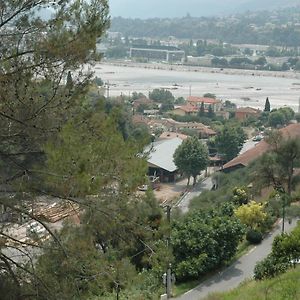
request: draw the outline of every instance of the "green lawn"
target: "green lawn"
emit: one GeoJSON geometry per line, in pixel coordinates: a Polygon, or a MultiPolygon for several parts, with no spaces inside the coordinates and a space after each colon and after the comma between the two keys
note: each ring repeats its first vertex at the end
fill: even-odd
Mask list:
{"type": "Polygon", "coordinates": [[[296,268],[291,270],[284,274],[280,276],[270,280],[260,281],[249,281],[242,284],[237,288],[230,292],[224,293],[218,293],[209,295],[205,300],[295,300],[300,299],[300,265],[296,268]]]}

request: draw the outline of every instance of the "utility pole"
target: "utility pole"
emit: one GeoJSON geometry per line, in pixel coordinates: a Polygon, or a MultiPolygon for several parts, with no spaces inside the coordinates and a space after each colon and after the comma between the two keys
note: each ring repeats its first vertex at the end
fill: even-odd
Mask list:
{"type": "Polygon", "coordinates": [[[284,234],[285,228],[285,195],[282,195],[282,234],[284,234]]]}
{"type": "Polygon", "coordinates": [[[110,90],[109,92],[110,88],[110,85],[108,80],[107,82],[107,99],[109,99],[110,93],[109,95],[110,90]]]}
{"type": "MultiPolygon", "coordinates": [[[[167,271],[166,286],[166,291],[167,297],[168,299],[172,297],[172,286],[171,288],[172,282],[171,265],[171,263],[169,263],[167,271]]],[[[167,246],[170,251],[171,245],[171,206],[169,205],[167,205],[167,219],[169,226],[167,241],[167,246]]]]}

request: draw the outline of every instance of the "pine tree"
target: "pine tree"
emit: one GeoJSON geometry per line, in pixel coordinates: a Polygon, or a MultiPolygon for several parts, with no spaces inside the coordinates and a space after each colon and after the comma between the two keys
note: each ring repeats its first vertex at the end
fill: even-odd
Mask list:
{"type": "MultiPolygon", "coordinates": [[[[0,219],[12,217],[11,222],[15,222],[14,217],[21,215],[29,220],[35,220],[49,232],[58,247],[64,248],[58,238],[40,218],[32,213],[36,195],[45,194],[51,195],[54,190],[50,189],[51,184],[45,184],[41,174],[46,172],[45,162],[46,158],[44,146],[47,141],[55,139],[58,133],[68,120],[73,118],[80,108],[92,75],[89,71],[83,71],[83,67],[99,56],[94,51],[97,38],[101,37],[107,28],[109,22],[107,0],[80,1],[80,6],[78,1],[52,1],[46,0],[38,1],[17,0],[19,1],[1,1],[0,8],[1,19],[0,24],[1,39],[0,48],[0,101],[1,105],[0,124],[0,134],[1,138],[0,149],[0,186],[11,193],[9,197],[3,192],[0,198],[0,219]],[[70,93],[63,81],[67,76],[67,71],[80,70],[74,73],[73,93],[70,93]],[[38,13],[49,9],[52,15],[48,18],[41,18],[38,13]],[[10,211],[9,216],[2,214],[2,206],[10,211]]],[[[20,289],[35,276],[35,271],[28,265],[18,263],[14,258],[7,256],[8,251],[3,251],[5,244],[0,241],[0,288],[3,288],[2,282],[3,277],[8,280],[10,289],[15,291],[16,296],[8,299],[21,299],[20,289]]],[[[5,236],[5,240],[11,245],[23,251],[22,243],[0,226],[0,236],[5,236]]],[[[6,296],[6,291],[0,290],[0,294],[6,296]]],[[[28,262],[30,258],[30,251],[28,251],[28,262]]],[[[34,299],[35,293],[29,297],[34,299]]],[[[32,248],[39,246],[34,243],[32,248]]]]}
{"type": "Polygon", "coordinates": [[[215,114],[213,110],[212,105],[209,105],[207,116],[208,118],[212,118],[216,115],[215,114]]]}
{"type": "Polygon", "coordinates": [[[204,102],[201,102],[201,104],[198,114],[200,117],[204,116],[205,114],[204,102]]]}
{"type": "Polygon", "coordinates": [[[265,106],[264,111],[266,112],[270,112],[270,105],[269,98],[267,97],[265,102],[265,106]]]}

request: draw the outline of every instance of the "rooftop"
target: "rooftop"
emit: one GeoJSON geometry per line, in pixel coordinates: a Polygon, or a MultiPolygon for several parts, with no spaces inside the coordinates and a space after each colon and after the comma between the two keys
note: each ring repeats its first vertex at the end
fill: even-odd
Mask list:
{"type": "MultiPolygon", "coordinates": [[[[230,161],[223,166],[223,170],[232,168],[238,166],[238,165],[243,166],[247,166],[253,161],[258,158],[270,149],[270,145],[262,139],[254,148],[252,148],[240,155],[230,161]]],[[[300,123],[296,123],[298,124],[292,124],[285,127],[279,130],[282,134],[284,138],[300,138],[300,123]]]]}
{"type": "Polygon", "coordinates": [[[161,141],[155,142],[148,146],[145,150],[145,151],[150,153],[149,154],[147,161],[151,164],[168,171],[173,172],[177,170],[177,168],[173,160],[173,156],[178,146],[182,144],[182,139],[181,139],[177,137],[176,138],[163,140],[161,141]]]}
{"type": "Polygon", "coordinates": [[[221,101],[213,98],[202,97],[190,96],[187,99],[187,101],[197,103],[203,103],[201,102],[208,104],[214,104],[221,103],[221,101]]]}
{"type": "Polygon", "coordinates": [[[253,108],[249,107],[240,107],[236,109],[236,112],[247,113],[253,113],[255,114],[260,112],[260,110],[258,109],[253,108]]]}

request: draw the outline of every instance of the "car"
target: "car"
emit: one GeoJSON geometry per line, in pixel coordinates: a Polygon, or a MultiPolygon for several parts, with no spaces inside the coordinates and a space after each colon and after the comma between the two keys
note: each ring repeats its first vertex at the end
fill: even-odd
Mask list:
{"type": "Polygon", "coordinates": [[[254,137],[253,136],[252,141],[253,141],[257,142],[262,140],[264,138],[262,136],[258,135],[254,137]]]}

